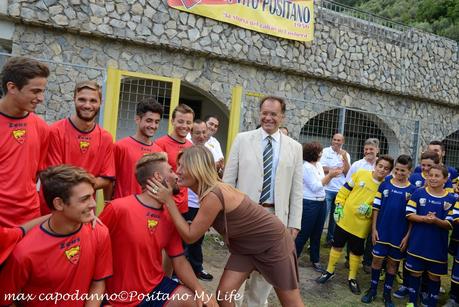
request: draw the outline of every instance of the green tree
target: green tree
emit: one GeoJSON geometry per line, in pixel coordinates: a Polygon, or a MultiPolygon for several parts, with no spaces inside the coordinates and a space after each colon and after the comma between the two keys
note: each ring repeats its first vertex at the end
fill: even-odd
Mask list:
{"type": "Polygon", "coordinates": [[[392,20],[398,22],[440,35],[459,41],[459,0],[335,0],[335,2],[358,8],[392,20]]]}

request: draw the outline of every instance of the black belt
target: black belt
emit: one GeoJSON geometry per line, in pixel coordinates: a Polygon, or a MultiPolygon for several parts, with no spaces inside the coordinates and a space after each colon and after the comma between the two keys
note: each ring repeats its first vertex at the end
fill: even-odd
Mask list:
{"type": "Polygon", "coordinates": [[[267,208],[274,208],[274,204],[264,203],[260,203],[261,206],[267,208]]]}

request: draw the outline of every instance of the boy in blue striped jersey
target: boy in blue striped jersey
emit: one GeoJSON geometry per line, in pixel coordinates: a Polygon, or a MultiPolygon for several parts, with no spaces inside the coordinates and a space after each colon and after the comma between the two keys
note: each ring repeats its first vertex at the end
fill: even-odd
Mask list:
{"type": "MultiPolygon", "coordinates": [[[[440,159],[437,153],[433,151],[424,151],[421,156],[421,165],[420,163],[421,172],[416,172],[412,174],[409,178],[410,183],[414,185],[417,188],[423,188],[426,184],[426,178],[428,177],[428,173],[430,169],[433,165],[440,165],[440,159]]],[[[450,178],[448,172],[448,177],[445,183],[445,188],[448,192],[452,193],[454,191],[452,182],[450,178]]]]}
{"type": "Polygon", "coordinates": [[[360,300],[365,303],[371,303],[376,297],[378,283],[384,259],[387,259],[387,265],[383,297],[385,306],[394,306],[391,297],[391,291],[399,263],[402,258],[408,242],[410,226],[405,216],[407,202],[416,189],[408,180],[412,167],[412,160],[410,156],[406,155],[401,155],[396,159],[392,178],[385,181],[380,185],[373,204],[372,230],[373,252],[373,256],[370,288],[360,300]]]}
{"type": "Polygon", "coordinates": [[[411,197],[406,207],[406,215],[408,220],[413,223],[412,229],[408,243],[407,257],[405,267],[410,272],[409,283],[409,304],[406,306],[416,306],[422,272],[426,271],[428,275],[428,291],[427,306],[436,306],[440,287],[440,277],[447,274],[448,240],[448,231],[452,228],[453,220],[459,217],[454,215],[455,212],[454,207],[456,200],[455,196],[447,192],[444,187],[445,184],[448,179],[448,170],[443,166],[437,165],[433,165],[429,171],[427,178],[427,187],[417,190],[411,197]]]}

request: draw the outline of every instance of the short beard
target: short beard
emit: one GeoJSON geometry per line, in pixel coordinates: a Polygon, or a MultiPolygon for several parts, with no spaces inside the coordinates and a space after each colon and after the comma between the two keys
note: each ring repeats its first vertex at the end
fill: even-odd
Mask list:
{"type": "Polygon", "coordinates": [[[146,132],[141,129],[139,129],[140,134],[144,137],[149,139],[153,138],[156,132],[156,130],[151,136],[146,133],[146,132]]]}
{"type": "Polygon", "coordinates": [[[79,110],[76,110],[76,116],[80,119],[86,122],[93,122],[95,118],[96,118],[99,113],[100,109],[96,111],[94,115],[90,118],[86,117],[83,117],[79,110]]]}
{"type": "Polygon", "coordinates": [[[175,197],[177,195],[180,194],[180,189],[177,184],[174,184],[172,192],[175,197]]]}
{"type": "MultiPolygon", "coordinates": [[[[180,193],[180,189],[178,185],[174,182],[172,185],[172,194],[175,196],[179,194],[180,193]]],[[[166,186],[168,185],[166,180],[164,179],[162,182],[163,185],[166,186]]]]}

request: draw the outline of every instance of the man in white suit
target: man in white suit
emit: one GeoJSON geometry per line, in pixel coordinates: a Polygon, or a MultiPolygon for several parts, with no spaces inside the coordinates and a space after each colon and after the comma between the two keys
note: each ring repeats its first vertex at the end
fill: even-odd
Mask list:
{"type": "MultiPolygon", "coordinates": [[[[286,226],[294,239],[301,227],[303,190],[302,183],[303,179],[302,166],[302,146],[291,138],[280,133],[279,128],[285,113],[285,103],[282,98],[270,96],[262,99],[260,103],[260,129],[239,133],[233,142],[227,164],[224,172],[223,181],[232,185],[249,196],[254,201],[258,203],[277,216],[286,226]]],[[[272,288],[258,272],[253,272],[248,280],[247,299],[249,307],[262,306],[267,306],[267,299],[272,288]]],[[[244,284],[240,290],[243,291],[244,284]]]]}

